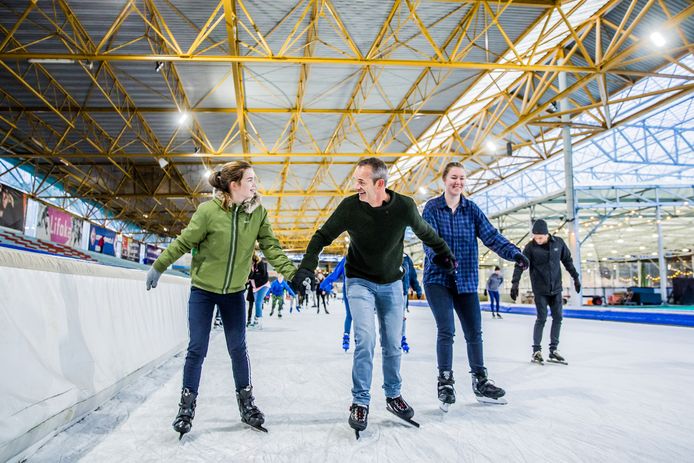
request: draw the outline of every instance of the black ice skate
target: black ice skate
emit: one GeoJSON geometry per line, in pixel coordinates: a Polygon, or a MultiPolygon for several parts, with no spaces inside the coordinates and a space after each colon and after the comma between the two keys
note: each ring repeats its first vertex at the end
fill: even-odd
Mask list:
{"type": "Polygon", "coordinates": [[[507,400],[503,398],[505,392],[503,389],[496,386],[488,379],[486,370],[482,373],[472,373],[472,388],[477,400],[481,403],[500,404],[507,404],[507,400]]]}
{"type": "Polygon", "coordinates": [[[440,402],[439,407],[443,412],[448,412],[450,405],[455,403],[455,390],[453,384],[455,383],[452,371],[441,371],[438,377],[438,398],[440,402]]]}
{"type": "Polygon", "coordinates": [[[568,365],[564,357],[559,354],[559,353],[556,349],[554,350],[550,350],[549,359],[548,357],[548,362],[561,364],[568,365]]]}
{"type": "Polygon", "coordinates": [[[265,432],[269,432],[262,425],[264,422],[264,416],[263,414],[254,403],[254,398],[252,394],[252,386],[247,386],[246,388],[242,389],[236,393],[238,404],[242,422],[247,424],[255,429],[265,432]]]}
{"type": "Polygon", "coordinates": [[[360,439],[360,432],[366,429],[368,422],[368,417],[369,407],[367,406],[356,404],[352,404],[350,408],[350,415],[348,421],[349,425],[355,430],[356,439],[360,439]]]}
{"type": "Polygon", "coordinates": [[[542,356],[541,351],[535,351],[532,356],[531,358],[531,362],[534,363],[536,363],[540,365],[544,365],[544,360],[542,356]]]}
{"type": "Polygon", "coordinates": [[[418,428],[419,424],[411,419],[414,415],[414,409],[405,402],[401,395],[394,398],[386,398],[387,406],[387,410],[406,422],[418,428]]]}
{"type": "Polygon", "coordinates": [[[189,432],[192,427],[192,423],[195,413],[196,401],[197,393],[191,392],[187,387],[182,390],[178,413],[172,424],[173,428],[176,432],[180,433],[179,440],[182,439],[183,435],[189,432]]]}

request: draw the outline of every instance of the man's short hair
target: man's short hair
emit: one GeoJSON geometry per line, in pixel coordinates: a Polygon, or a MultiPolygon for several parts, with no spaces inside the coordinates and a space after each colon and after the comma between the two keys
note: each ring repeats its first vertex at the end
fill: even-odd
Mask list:
{"type": "Polygon", "coordinates": [[[388,179],[388,169],[385,162],[375,157],[364,159],[358,162],[357,167],[368,166],[372,167],[372,180],[374,185],[378,179],[383,179],[386,184],[388,179]]]}

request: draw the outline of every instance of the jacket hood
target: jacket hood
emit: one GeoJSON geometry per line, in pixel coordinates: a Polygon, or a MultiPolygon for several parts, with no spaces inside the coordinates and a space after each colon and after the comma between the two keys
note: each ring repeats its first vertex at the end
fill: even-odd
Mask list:
{"type": "MultiPolygon", "coordinates": [[[[241,204],[242,210],[247,213],[250,214],[261,205],[261,197],[257,192],[253,197],[245,201],[241,204]]],[[[215,190],[214,197],[221,202],[221,206],[228,208],[231,203],[231,198],[229,194],[224,192],[220,190],[215,190]]]]}

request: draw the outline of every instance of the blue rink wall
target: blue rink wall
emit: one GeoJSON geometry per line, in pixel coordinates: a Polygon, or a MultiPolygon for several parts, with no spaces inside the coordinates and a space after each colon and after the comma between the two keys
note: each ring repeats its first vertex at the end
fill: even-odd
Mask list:
{"type": "MultiPolygon", "coordinates": [[[[675,309],[649,309],[641,307],[615,309],[606,307],[602,309],[590,308],[577,309],[563,308],[563,318],[575,318],[593,320],[661,325],[694,327],[694,310],[684,310],[680,312],[675,309]]],[[[500,305],[500,313],[506,313],[536,316],[536,310],[532,305],[513,305],[500,305]]],[[[410,301],[410,306],[428,307],[428,303],[424,301],[410,301]]],[[[491,306],[487,303],[481,303],[482,311],[489,311],[491,306]]]]}

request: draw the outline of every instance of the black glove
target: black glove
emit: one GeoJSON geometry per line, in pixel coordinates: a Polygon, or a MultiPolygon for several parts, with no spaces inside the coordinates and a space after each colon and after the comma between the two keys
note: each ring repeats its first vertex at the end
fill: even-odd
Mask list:
{"type": "Polygon", "coordinates": [[[308,269],[300,267],[292,279],[290,285],[295,293],[304,295],[312,288],[315,283],[315,276],[314,272],[308,269]]]}
{"type": "Polygon", "coordinates": [[[513,285],[511,288],[510,295],[511,299],[515,302],[518,296],[519,290],[517,285],[513,285]]]}
{"type": "Polygon", "coordinates": [[[485,296],[487,296],[488,295],[487,290],[488,289],[484,289],[483,294],[485,296]]]}
{"type": "Polygon", "coordinates": [[[455,274],[456,266],[457,268],[457,263],[454,256],[446,254],[438,254],[433,257],[433,263],[442,268],[449,274],[451,275],[455,274]]]}
{"type": "Polygon", "coordinates": [[[422,293],[420,292],[416,294],[418,300],[421,300],[422,298],[422,293]]]}
{"type": "Polygon", "coordinates": [[[579,279],[574,279],[574,286],[576,293],[580,293],[581,289],[581,283],[579,279]]]}
{"type": "Polygon", "coordinates": [[[527,270],[529,267],[530,263],[528,259],[524,254],[520,253],[519,253],[514,256],[514,260],[517,265],[522,269],[520,270],[527,270]]]}

